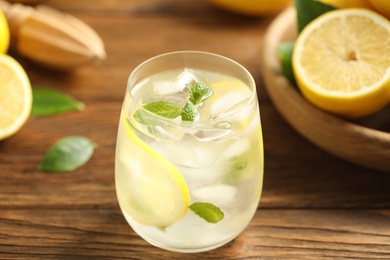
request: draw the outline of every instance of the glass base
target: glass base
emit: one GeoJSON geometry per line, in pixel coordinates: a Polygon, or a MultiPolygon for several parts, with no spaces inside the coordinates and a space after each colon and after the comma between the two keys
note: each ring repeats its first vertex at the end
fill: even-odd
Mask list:
{"type": "Polygon", "coordinates": [[[227,239],[216,244],[203,247],[191,248],[192,247],[184,248],[186,247],[180,248],[176,248],[168,247],[164,245],[146,238],[138,233],[139,236],[152,245],[165,250],[173,252],[182,253],[199,253],[209,251],[223,246],[234,240],[237,236],[227,239]]]}

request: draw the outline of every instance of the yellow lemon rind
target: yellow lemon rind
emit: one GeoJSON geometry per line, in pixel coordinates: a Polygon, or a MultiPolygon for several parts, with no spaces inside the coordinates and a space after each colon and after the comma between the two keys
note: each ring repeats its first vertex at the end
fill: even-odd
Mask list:
{"type": "MultiPolygon", "coordinates": [[[[0,140],[7,138],[19,131],[26,122],[29,117],[31,111],[32,105],[32,94],[31,85],[28,76],[22,66],[12,57],[5,54],[0,54],[0,77],[1,75],[1,67],[6,66],[14,73],[21,86],[24,93],[21,95],[24,97],[23,104],[23,108],[22,113],[18,115],[13,123],[5,128],[0,128],[0,140]]],[[[0,84],[4,84],[4,81],[0,80],[0,84]]],[[[7,77],[9,75],[2,75],[7,77]]]]}
{"type": "Polygon", "coordinates": [[[294,74],[299,88],[306,99],[318,107],[329,112],[352,118],[366,116],[378,111],[387,105],[390,100],[390,66],[386,71],[381,79],[369,87],[353,92],[328,91],[324,89],[309,79],[305,75],[305,68],[303,68],[299,60],[301,52],[308,35],[319,27],[326,21],[338,16],[342,11],[344,16],[350,13],[364,15],[369,17],[377,23],[387,29],[390,36],[390,23],[387,19],[372,11],[365,9],[353,8],[347,9],[340,9],[328,12],[316,19],[304,28],[298,37],[295,45],[292,58],[294,74]]]}
{"type": "MultiPolygon", "coordinates": [[[[170,216],[163,218],[160,216],[147,216],[148,219],[133,215],[129,215],[132,217],[138,222],[142,224],[154,226],[165,227],[169,226],[176,222],[182,218],[187,214],[188,208],[190,204],[190,199],[189,190],[186,182],[181,173],[177,170],[175,166],[159,154],[156,152],[139,138],[137,136],[131,128],[125,116],[123,118],[126,132],[130,139],[140,148],[151,157],[152,160],[151,163],[156,163],[160,165],[164,170],[159,173],[162,174],[167,174],[167,178],[171,180],[171,185],[175,185],[175,187],[169,187],[173,190],[179,191],[178,194],[181,205],[178,206],[181,208],[176,211],[178,214],[170,216]]],[[[153,196],[158,196],[158,194],[154,194],[153,196]]],[[[147,172],[143,173],[147,175],[147,172]]]]}

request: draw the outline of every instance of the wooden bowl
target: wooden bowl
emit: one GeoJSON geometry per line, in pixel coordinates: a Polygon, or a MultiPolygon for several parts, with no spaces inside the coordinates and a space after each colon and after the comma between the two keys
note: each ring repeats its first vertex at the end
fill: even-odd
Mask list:
{"type": "MultiPolygon", "coordinates": [[[[276,51],[276,47],[279,43],[296,39],[296,13],[295,8],[290,7],[277,16],[267,30],[264,40],[264,50],[262,64],[265,86],[271,100],[278,111],[293,128],[303,136],[316,145],[332,154],[345,160],[356,164],[362,166],[381,171],[390,172],[390,133],[374,129],[342,118],[326,112],[314,106],[305,99],[296,88],[291,85],[287,79],[283,76],[280,62],[276,51]]],[[[386,113],[387,120],[390,119],[390,113],[386,113]]]]}

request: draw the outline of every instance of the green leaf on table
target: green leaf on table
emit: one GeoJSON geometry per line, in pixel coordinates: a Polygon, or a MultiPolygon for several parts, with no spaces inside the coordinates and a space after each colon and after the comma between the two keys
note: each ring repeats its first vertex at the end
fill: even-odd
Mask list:
{"type": "Polygon", "coordinates": [[[206,202],[196,202],[192,204],[189,207],[193,212],[202,218],[206,221],[213,224],[217,223],[224,218],[224,214],[221,210],[221,209],[214,205],[210,203],[206,202]]]}
{"type": "Polygon", "coordinates": [[[293,86],[297,86],[295,78],[293,71],[292,60],[292,55],[294,46],[294,42],[283,42],[277,46],[277,53],[281,62],[282,71],[283,73],[287,78],[293,86]]]}
{"type": "Polygon", "coordinates": [[[69,136],[63,138],[58,141],[47,151],[38,167],[39,171],[40,170],[51,172],[65,172],[72,171],[84,165],[91,157],[93,153],[96,145],[87,138],[80,136],[69,136]]]}
{"type": "Polygon", "coordinates": [[[33,99],[33,103],[32,108],[31,115],[36,116],[49,116],[59,114],[76,110],[82,110],[86,107],[83,103],[77,100],[70,96],[59,91],[48,88],[42,87],[33,87],[32,89],[33,99]]]}
{"type": "Polygon", "coordinates": [[[297,14],[298,32],[301,32],[306,25],[319,16],[329,11],[336,9],[335,7],[328,5],[318,1],[312,0],[294,0],[295,8],[296,6],[297,14]]]}

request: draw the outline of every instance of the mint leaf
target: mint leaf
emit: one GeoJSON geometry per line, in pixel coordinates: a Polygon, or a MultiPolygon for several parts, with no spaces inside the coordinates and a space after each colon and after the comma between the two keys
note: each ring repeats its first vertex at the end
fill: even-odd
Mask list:
{"type": "Polygon", "coordinates": [[[277,53],[281,62],[282,71],[284,75],[285,75],[292,85],[297,86],[294,74],[293,75],[292,56],[294,46],[294,42],[283,42],[285,43],[280,43],[277,47],[277,53]]]}
{"type": "Polygon", "coordinates": [[[156,118],[154,116],[143,109],[139,109],[134,113],[134,117],[137,121],[146,126],[154,126],[159,125],[157,122],[156,118]]]}
{"type": "Polygon", "coordinates": [[[312,0],[294,0],[295,8],[296,6],[297,14],[298,32],[301,32],[306,25],[319,16],[329,11],[336,9],[335,7],[328,5],[318,1],[312,0]]]}
{"type": "Polygon", "coordinates": [[[195,105],[197,105],[212,95],[212,88],[204,83],[202,82],[198,82],[194,84],[190,83],[186,85],[190,92],[190,96],[189,100],[195,105]]]}
{"type": "Polygon", "coordinates": [[[175,104],[175,103],[163,101],[159,101],[155,102],[149,103],[143,106],[145,109],[155,114],[166,118],[173,119],[177,117],[181,114],[182,110],[182,109],[175,104]]]}
{"type": "Polygon", "coordinates": [[[31,115],[36,116],[49,116],[63,113],[75,110],[82,110],[86,107],[83,103],[77,100],[72,97],[61,92],[49,88],[41,87],[32,87],[33,103],[32,108],[31,115]]]}
{"type": "Polygon", "coordinates": [[[196,202],[192,204],[189,207],[193,212],[202,218],[206,221],[213,224],[217,223],[224,218],[224,213],[216,206],[210,203],[206,202],[196,202]]]}
{"type": "Polygon", "coordinates": [[[194,121],[195,117],[199,114],[199,112],[196,106],[189,100],[186,104],[181,113],[182,120],[185,121],[194,121]]]}
{"type": "Polygon", "coordinates": [[[88,139],[84,137],[80,136],[69,136],[61,139],[54,144],[45,154],[43,159],[39,165],[38,164],[38,169],[45,171],[52,172],[66,172],[74,170],[80,167],[86,163],[91,157],[95,148],[95,144],[88,139]]]}

